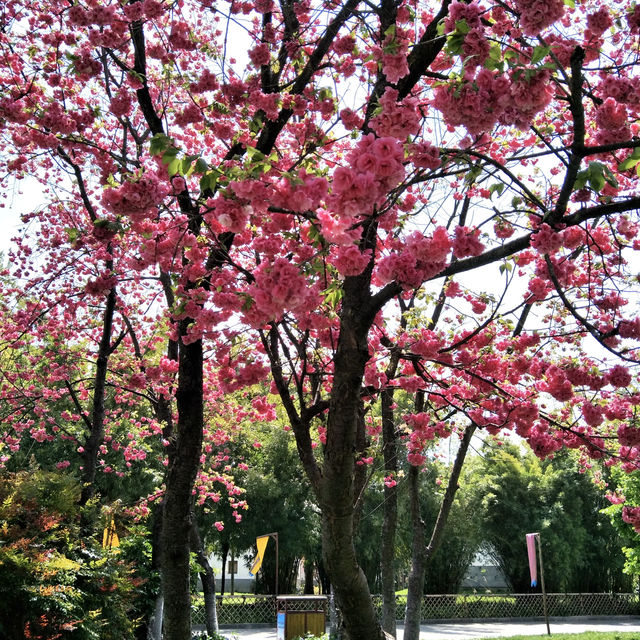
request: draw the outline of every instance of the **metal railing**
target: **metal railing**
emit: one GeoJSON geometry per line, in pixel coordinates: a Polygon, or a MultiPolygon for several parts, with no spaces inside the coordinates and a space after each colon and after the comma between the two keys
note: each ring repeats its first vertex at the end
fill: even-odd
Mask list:
{"type": "MultiPolygon", "coordinates": [[[[538,594],[480,594],[423,595],[421,618],[423,622],[441,619],[525,618],[543,616],[542,595],[538,594]]],[[[623,593],[573,593],[559,594],[547,594],[548,616],[577,616],[640,615],[640,599],[637,594],[623,593]]],[[[217,596],[218,621],[220,625],[263,624],[275,625],[276,605],[274,596],[237,595],[233,596],[217,596]]],[[[192,612],[193,625],[202,625],[205,621],[204,607],[201,600],[195,600],[192,612]]],[[[396,616],[398,620],[403,620],[407,596],[396,596],[396,616]]],[[[382,607],[382,596],[373,596],[374,605],[380,614],[382,607]]]]}

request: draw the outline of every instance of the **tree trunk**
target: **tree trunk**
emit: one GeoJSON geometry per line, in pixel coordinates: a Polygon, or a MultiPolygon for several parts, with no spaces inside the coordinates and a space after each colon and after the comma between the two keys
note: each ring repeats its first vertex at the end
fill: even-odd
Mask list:
{"type": "MultiPolygon", "coordinates": [[[[387,486],[385,483],[384,491],[383,522],[381,536],[381,571],[382,593],[382,628],[389,634],[396,638],[395,558],[395,543],[397,523],[397,486],[387,486]]],[[[384,467],[387,474],[392,474],[394,478],[398,471],[397,448],[393,410],[393,389],[383,391],[381,398],[384,467]]]]}
{"type": "Polygon", "coordinates": [[[421,605],[426,563],[424,554],[425,542],[425,526],[420,513],[419,488],[419,469],[411,464],[408,473],[408,478],[412,543],[411,566],[408,582],[408,588],[407,601],[404,624],[404,640],[419,640],[419,635],[421,616],[421,605]]]}
{"type": "Polygon", "coordinates": [[[320,588],[321,594],[326,595],[332,594],[331,583],[324,564],[321,557],[315,562],[318,574],[318,579],[320,584],[320,588]]]}
{"type": "Polygon", "coordinates": [[[235,595],[235,579],[237,562],[236,561],[234,552],[232,550],[231,555],[231,567],[230,578],[231,584],[230,591],[231,595],[235,595]]]}
{"type": "Polygon", "coordinates": [[[361,406],[361,387],[365,365],[369,357],[367,341],[368,330],[373,317],[368,318],[365,308],[370,300],[368,273],[363,278],[357,277],[345,279],[338,346],[334,362],[334,378],[329,408],[326,445],[324,451],[324,473],[319,488],[322,516],[323,559],[332,583],[348,636],[350,640],[383,640],[384,636],[374,610],[367,581],[357,562],[353,541],[354,531],[354,491],[356,439],[361,406]]]}
{"type": "Polygon", "coordinates": [[[162,628],[164,604],[164,600],[162,591],[157,593],[155,600],[154,608],[148,627],[147,640],[162,640],[162,628]]]}
{"type": "Polygon", "coordinates": [[[205,607],[205,621],[207,633],[210,637],[217,633],[219,629],[218,624],[216,604],[215,575],[205,552],[203,543],[194,514],[192,516],[191,542],[192,550],[196,555],[196,559],[202,570],[200,573],[204,597],[205,607]]]}
{"type": "Polygon", "coordinates": [[[314,567],[312,562],[305,558],[304,563],[304,585],[303,594],[314,594],[314,583],[313,579],[314,567]]]}
{"type": "Polygon", "coordinates": [[[323,554],[335,591],[336,599],[350,640],[383,640],[383,634],[373,608],[369,588],[364,574],[357,563],[353,540],[353,515],[350,509],[346,512],[339,504],[332,508],[327,506],[323,510],[323,554]]]}
{"type": "MultiPolygon", "coordinates": [[[[111,339],[116,302],[116,290],[112,287],[107,296],[105,310],[103,315],[102,332],[97,354],[91,417],[90,422],[90,432],[84,444],[84,450],[82,456],[83,463],[82,480],[83,485],[81,493],[80,504],[85,505],[95,493],[95,480],[99,448],[103,441],[104,433],[105,396],[109,357],[111,350],[111,339]]],[[[113,263],[109,260],[106,268],[113,268],[113,263]]],[[[74,393],[71,397],[76,401],[74,393]]]]}
{"type": "Polygon", "coordinates": [[[221,595],[224,595],[226,588],[226,574],[227,560],[229,552],[229,544],[226,540],[222,542],[221,559],[221,595]]]}
{"type": "Polygon", "coordinates": [[[472,423],[465,429],[452,469],[428,546],[424,548],[425,528],[420,516],[418,469],[411,465],[409,474],[411,519],[414,538],[412,545],[412,565],[408,586],[407,607],[405,617],[404,640],[419,640],[420,624],[420,611],[424,585],[425,569],[429,561],[440,545],[451,508],[457,491],[459,487],[458,482],[476,425],[472,423]]]}
{"type": "MultiPolygon", "coordinates": [[[[164,621],[165,640],[191,640],[190,620],[191,606],[189,585],[190,575],[189,565],[192,500],[192,491],[200,460],[203,432],[203,362],[202,341],[180,345],[177,399],[178,418],[172,455],[169,462],[164,502],[162,540],[162,583],[165,602],[164,621]]],[[[180,335],[185,336],[189,325],[183,321],[180,327],[180,335]]]]}
{"type": "MultiPolygon", "coordinates": [[[[161,544],[162,519],[163,501],[155,504],[152,514],[151,534],[152,546],[152,551],[151,568],[161,576],[161,557],[162,553],[161,544]]],[[[147,640],[162,640],[162,627],[163,619],[164,601],[161,584],[155,598],[154,608],[150,617],[147,629],[147,640]]]]}

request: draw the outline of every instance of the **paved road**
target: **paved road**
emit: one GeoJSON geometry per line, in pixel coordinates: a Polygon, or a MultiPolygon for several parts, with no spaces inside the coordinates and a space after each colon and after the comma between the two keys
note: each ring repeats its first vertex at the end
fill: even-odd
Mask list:
{"type": "MultiPolygon", "coordinates": [[[[539,635],[546,634],[546,625],[542,620],[533,621],[499,621],[477,622],[445,622],[421,626],[420,640],[473,640],[478,638],[507,637],[517,635],[539,635]]],[[[552,618],[550,623],[551,633],[578,633],[590,630],[599,631],[631,631],[640,633],[640,617],[591,617],[587,618],[552,618]]],[[[254,628],[233,630],[222,629],[221,633],[230,639],[255,640],[277,640],[275,628],[254,628]]],[[[397,640],[403,640],[402,626],[399,626],[397,640]]]]}

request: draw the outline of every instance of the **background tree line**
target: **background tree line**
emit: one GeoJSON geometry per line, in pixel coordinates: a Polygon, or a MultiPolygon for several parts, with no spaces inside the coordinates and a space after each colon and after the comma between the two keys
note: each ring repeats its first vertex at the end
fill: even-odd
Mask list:
{"type": "MultiPolygon", "coordinates": [[[[0,477],[0,539],[0,563],[5,578],[0,586],[0,625],[7,638],[19,637],[25,626],[11,614],[18,609],[50,630],[73,629],[76,637],[92,637],[90,633],[114,633],[124,637],[144,637],[152,611],[157,580],[152,561],[153,517],[141,518],[135,507],[143,496],[151,493],[162,469],[158,457],[132,469],[120,478],[110,472],[96,475],[94,492],[109,509],[100,508],[97,499],[79,507],[80,481],[73,470],[57,468],[59,460],[70,454],[67,441],[38,442],[11,458],[0,477]],[[113,512],[122,546],[118,555],[102,547],[102,529],[113,512]],[[83,606],[95,609],[92,624],[73,624],[83,606]],[[77,533],[88,521],[99,534],[84,540],[77,533]]],[[[608,468],[585,470],[575,453],[561,452],[543,461],[517,444],[488,438],[467,459],[441,545],[428,563],[424,593],[457,593],[469,564],[480,547],[491,550],[515,593],[531,592],[524,537],[530,531],[541,531],[548,591],[564,592],[630,591],[639,570],[630,560],[636,552],[633,545],[634,531],[619,519],[615,504],[605,514],[604,477],[612,484],[625,479],[625,492],[633,496],[632,476],[610,475],[608,468]]],[[[326,593],[330,587],[320,554],[319,515],[301,470],[287,422],[280,417],[271,425],[249,424],[211,452],[226,462],[225,472],[233,477],[234,486],[248,506],[237,522],[228,496],[196,506],[195,513],[207,552],[250,563],[256,536],[273,531],[279,532],[279,591],[284,594],[295,590],[299,567],[304,564],[307,580],[298,586],[309,593],[314,587],[326,593]],[[221,531],[215,524],[224,521],[221,531]]],[[[380,538],[383,521],[385,471],[377,467],[369,479],[358,518],[357,555],[374,593],[381,588],[380,538]]],[[[433,526],[450,469],[444,449],[433,449],[419,479],[421,514],[428,528],[433,526]]],[[[397,475],[399,506],[395,564],[397,589],[403,588],[411,563],[411,531],[406,487],[407,463],[403,461],[397,475]]],[[[275,592],[275,557],[271,545],[256,581],[256,593],[275,592]]],[[[224,586],[218,574],[217,589],[231,590],[228,572],[224,586]]],[[[234,402],[249,403],[251,398],[234,397],[234,402]]],[[[65,411],[65,406],[52,405],[52,411],[65,411]]],[[[138,406],[139,415],[144,415],[144,405],[138,406]]]]}

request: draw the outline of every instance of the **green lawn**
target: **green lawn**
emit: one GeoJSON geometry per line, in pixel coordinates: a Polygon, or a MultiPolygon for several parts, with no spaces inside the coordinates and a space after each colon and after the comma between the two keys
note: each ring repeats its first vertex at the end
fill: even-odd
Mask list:
{"type": "Polygon", "coordinates": [[[525,635],[510,636],[507,638],[493,638],[489,640],[640,640],[640,633],[636,632],[622,632],[614,631],[602,632],[591,631],[582,633],[552,633],[550,637],[546,634],[533,636],[525,635]]]}

